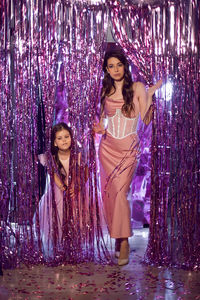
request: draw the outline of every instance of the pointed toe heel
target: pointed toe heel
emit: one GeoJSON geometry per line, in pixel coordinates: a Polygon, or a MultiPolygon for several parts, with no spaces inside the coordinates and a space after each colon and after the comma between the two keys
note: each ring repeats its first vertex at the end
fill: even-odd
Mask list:
{"type": "Polygon", "coordinates": [[[115,257],[118,258],[119,258],[120,255],[120,251],[115,251],[115,257]]]}
{"type": "Polygon", "coordinates": [[[129,263],[129,258],[125,258],[127,259],[118,259],[118,265],[121,266],[125,265],[129,263]]]}

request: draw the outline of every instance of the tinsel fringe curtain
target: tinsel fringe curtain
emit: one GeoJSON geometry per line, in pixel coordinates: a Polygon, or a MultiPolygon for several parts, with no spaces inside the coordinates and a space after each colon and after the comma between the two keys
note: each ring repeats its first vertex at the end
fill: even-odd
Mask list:
{"type": "MultiPolygon", "coordinates": [[[[60,86],[67,96],[62,100],[66,103],[68,117],[65,121],[71,126],[76,143],[76,149],[73,155],[77,157],[77,152],[81,153],[81,160],[80,164],[88,166],[89,177],[86,192],[84,188],[81,192],[82,203],[86,203],[85,198],[87,193],[87,204],[89,209],[80,211],[80,218],[87,220],[83,235],[80,231],[74,238],[79,239],[78,249],[84,249],[82,257],[79,253],[75,262],[100,259],[106,256],[106,251],[102,236],[100,220],[99,200],[94,141],[90,133],[97,108],[97,102],[101,72],[101,67],[108,14],[105,6],[91,6],[89,10],[87,5],[83,3],[72,4],[55,1],[4,1],[0,5],[0,39],[1,53],[0,78],[1,82],[0,91],[1,123],[1,149],[0,153],[1,165],[1,253],[4,266],[15,266],[21,262],[31,263],[46,262],[41,252],[40,241],[34,234],[33,217],[37,210],[42,193],[40,186],[41,168],[38,164],[37,155],[50,149],[50,131],[53,124],[57,122],[54,107],[60,86]]],[[[59,257],[55,257],[55,264],[67,261],[67,253],[62,253],[59,257]]]]}
{"type": "MultiPolygon", "coordinates": [[[[200,269],[200,234],[199,223],[200,219],[199,170],[199,45],[199,4],[196,0],[175,2],[167,1],[160,5],[137,6],[128,1],[123,5],[118,1],[110,1],[105,4],[90,5],[85,2],[71,1],[19,1],[5,0],[0,3],[0,76],[1,140],[0,164],[1,180],[0,184],[1,218],[1,245],[3,261],[14,267],[19,261],[34,262],[41,261],[34,249],[33,236],[31,228],[32,217],[39,200],[38,166],[35,156],[49,147],[49,139],[50,129],[55,119],[54,105],[56,100],[56,87],[62,84],[66,96],[64,100],[67,110],[67,118],[74,131],[83,158],[89,167],[89,192],[92,203],[96,205],[99,197],[94,145],[90,132],[97,108],[97,102],[101,73],[101,65],[104,52],[104,46],[108,14],[112,20],[115,39],[138,69],[139,74],[150,84],[163,77],[164,83],[154,100],[155,110],[153,124],[152,157],[152,182],[151,217],[149,241],[145,259],[147,263],[153,264],[170,265],[195,269],[200,269]]],[[[99,228],[97,235],[102,236],[99,228]]]]}
{"type": "Polygon", "coordinates": [[[115,1],[111,1],[110,12],[114,30],[114,35],[118,42],[138,69],[140,74],[148,84],[155,83],[158,79],[163,78],[163,86],[156,95],[154,101],[155,111],[153,123],[152,146],[151,211],[149,242],[145,257],[147,263],[162,265],[169,265],[186,268],[200,269],[200,230],[199,226],[200,218],[200,191],[199,187],[200,177],[200,164],[199,160],[200,150],[199,134],[200,130],[199,111],[199,45],[199,4],[195,1],[179,1],[175,3],[167,1],[161,6],[152,7],[120,6],[115,1]]]}
{"type": "Polygon", "coordinates": [[[31,227],[33,214],[39,200],[38,177],[38,171],[36,159],[36,155],[38,151],[43,150],[48,143],[50,130],[52,123],[55,89],[56,85],[53,65],[54,67],[57,55],[55,46],[52,42],[53,36],[47,36],[47,31],[39,31],[38,27],[42,26],[43,21],[48,23],[49,32],[52,32],[55,25],[53,21],[49,23],[50,10],[41,11],[37,18],[37,12],[41,8],[34,6],[32,2],[25,3],[22,1],[1,1],[0,8],[0,47],[1,51],[0,58],[1,62],[0,71],[0,96],[1,118],[1,144],[0,157],[1,165],[0,169],[1,175],[1,183],[0,187],[1,197],[1,243],[3,260],[7,261],[6,265],[14,266],[23,256],[25,260],[31,261],[33,246],[33,234],[31,227]],[[39,128],[45,130],[46,140],[39,132],[39,128]],[[28,248],[30,257],[26,256],[28,248]]]}

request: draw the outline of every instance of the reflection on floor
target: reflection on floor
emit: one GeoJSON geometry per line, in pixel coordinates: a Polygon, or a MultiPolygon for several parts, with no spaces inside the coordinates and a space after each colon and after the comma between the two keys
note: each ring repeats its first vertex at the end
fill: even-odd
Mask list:
{"type": "Polygon", "coordinates": [[[0,300],[6,299],[13,300],[23,299],[70,300],[122,300],[131,299],[149,300],[153,299],[180,300],[184,299],[200,300],[200,272],[193,272],[168,268],[147,266],[142,263],[143,256],[145,251],[148,235],[148,229],[135,229],[134,236],[131,241],[131,246],[130,263],[124,267],[114,266],[105,266],[93,264],[87,264],[60,266],[55,268],[40,266],[35,266],[29,269],[25,267],[13,270],[4,270],[4,276],[0,278],[0,300]]]}

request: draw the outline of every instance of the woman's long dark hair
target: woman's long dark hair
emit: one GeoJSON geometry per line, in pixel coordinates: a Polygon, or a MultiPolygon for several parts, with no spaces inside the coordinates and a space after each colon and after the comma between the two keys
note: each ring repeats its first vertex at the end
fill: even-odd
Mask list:
{"type": "MultiPolygon", "coordinates": [[[[62,130],[66,130],[69,132],[71,139],[71,145],[70,149],[73,149],[74,145],[74,143],[72,131],[71,129],[66,123],[62,122],[57,124],[52,128],[51,135],[51,153],[55,159],[55,161],[58,167],[59,175],[64,182],[66,175],[63,174],[62,169],[64,172],[64,167],[59,159],[58,155],[58,151],[59,149],[54,144],[56,137],[56,133],[62,130]]],[[[70,154],[70,158],[71,160],[71,156],[70,154]]],[[[71,166],[71,163],[70,164],[71,166]]]]}
{"type": "Polygon", "coordinates": [[[124,101],[124,105],[122,107],[122,111],[126,116],[130,117],[132,110],[134,113],[133,92],[133,83],[131,74],[129,70],[129,64],[125,56],[122,52],[116,50],[112,51],[106,52],[103,64],[104,78],[102,83],[101,98],[101,114],[103,113],[105,102],[105,97],[109,95],[113,87],[114,91],[113,94],[115,93],[116,89],[114,83],[114,78],[113,80],[107,71],[107,63],[109,58],[114,57],[118,59],[124,66],[124,83],[122,89],[122,93],[124,101]]]}

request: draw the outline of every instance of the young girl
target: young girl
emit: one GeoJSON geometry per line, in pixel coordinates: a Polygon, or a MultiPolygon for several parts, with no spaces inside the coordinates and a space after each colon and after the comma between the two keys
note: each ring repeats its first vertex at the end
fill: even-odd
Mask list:
{"type": "Polygon", "coordinates": [[[46,167],[48,173],[45,193],[42,197],[39,204],[38,212],[36,213],[35,220],[38,230],[39,241],[41,242],[40,246],[45,258],[50,258],[54,259],[60,255],[66,260],[76,260],[75,256],[81,249],[80,236],[83,231],[82,224],[83,220],[80,212],[83,208],[80,202],[80,182],[84,172],[81,172],[80,163],[80,154],[77,160],[73,159],[74,143],[71,129],[64,123],[59,123],[53,127],[51,135],[51,153],[47,152],[44,154],[39,155],[39,160],[42,165],[46,167]]]}
{"type": "Polygon", "coordinates": [[[147,91],[141,82],[133,82],[132,80],[128,62],[125,56],[120,51],[112,51],[106,53],[103,65],[104,76],[101,94],[101,118],[99,124],[94,125],[94,132],[103,134],[100,144],[99,151],[101,178],[101,189],[107,225],[111,237],[116,239],[115,249],[119,265],[127,264],[129,260],[129,247],[128,238],[132,236],[130,210],[129,204],[127,198],[128,190],[137,166],[140,152],[139,141],[137,133],[137,128],[139,116],[147,124],[151,121],[152,113],[152,96],[157,88],[161,85],[161,81],[147,91]],[[106,131],[104,128],[103,123],[103,118],[107,118],[108,123],[106,131]]]}

